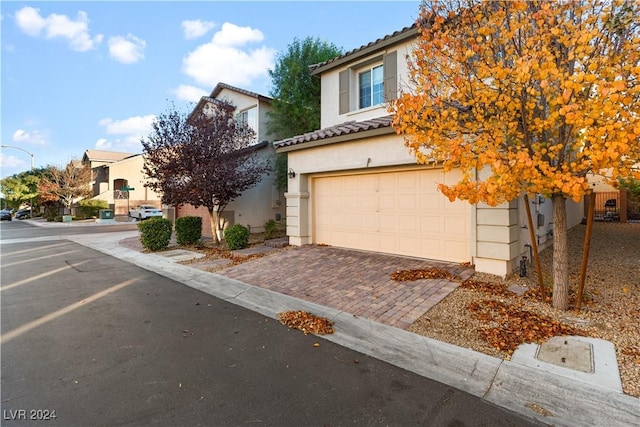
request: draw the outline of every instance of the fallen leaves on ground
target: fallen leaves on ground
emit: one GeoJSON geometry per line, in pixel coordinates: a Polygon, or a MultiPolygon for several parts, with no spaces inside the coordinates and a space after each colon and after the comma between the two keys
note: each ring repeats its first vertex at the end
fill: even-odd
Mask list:
{"type": "Polygon", "coordinates": [[[391,274],[391,279],[395,281],[414,281],[422,279],[437,279],[458,280],[458,278],[449,272],[445,270],[435,267],[432,268],[424,269],[398,270],[391,274]]]}
{"type": "Polygon", "coordinates": [[[487,299],[480,301],[473,301],[467,307],[475,318],[485,323],[488,327],[480,330],[480,334],[490,345],[499,350],[511,354],[521,343],[541,343],[552,337],[560,335],[581,335],[577,329],[550,318],[536,314],[521,308],[521,304],[508,304],[497,300],[487,299]]]}
{"type": "Polygon", "coordinates": [[[466,280],[461,283],[459,287],[466,289],[472,289],[478,291],[485,292],[489,293],[493,295],[503,295],[512,294],[504,283],[489,282],[472,280],[466,280]]]}
{"type": "Polygon", "coordinates": [[[334,333],[333,326],[333,322],[323,317],[320,317],[304,311],[285,311],[277,315],[277,319],[283,324],[292,328],[299,329],[306,335],[310,333],[317,334],[330,334],[334,333]]]}
{"type": "MultiPolygon", "coordinates": [[[[222,248],[212,247],[214,248],[207,248],[202,251],[205,253],[205,259],[228,259],[232,261],[232,265],[236,265],[263,257],[266,254],[260,253],[248,255],[241,255],[233,254],[230,250],[222,248]]],[[[202,262],[203,258],[199,258],[191,261],[191,263],[202,262]]]]}

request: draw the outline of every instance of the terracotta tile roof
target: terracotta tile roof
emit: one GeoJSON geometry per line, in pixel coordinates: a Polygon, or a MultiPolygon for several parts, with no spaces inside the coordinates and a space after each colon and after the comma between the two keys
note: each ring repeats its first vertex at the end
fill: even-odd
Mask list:
{"type": "Polygon", "coordinates": [[[345,63],[356,59],[361,56],[367,55],[381,49],[389,45],[400,42],[415,36],[418,34],[418,26],[416,22],[412,25],[404,28],[391,34],[385,36],[360,47],[352,50],[341,55],[321,63],[315,64],[309,66],[310,73],[314,75],[338,66],[345,63]]]}
{"type": "Polygon", "coordinates": [[[291,146],[313,142],[336,137],[350,135],[355,136],[357,133],[379,129],[389,128],[389,132],[392,132],[391,124],[392,120],[391,115],[362,121],[350,121],[340,124],[311,132],[274,142],[273,144],[276,149],[291,146]]]}

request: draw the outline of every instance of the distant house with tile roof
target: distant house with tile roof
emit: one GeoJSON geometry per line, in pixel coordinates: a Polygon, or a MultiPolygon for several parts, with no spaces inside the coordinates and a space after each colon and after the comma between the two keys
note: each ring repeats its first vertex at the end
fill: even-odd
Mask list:
{"type": "Polygon", "coordinates": [[[143,155],[131,153],[89,149],[84,152],[82,163],[89,166],[95,175],[92,185],[93,193],[93,199],[105,200],[114,210],[116,215],[126,215],[129,208],[139,204],[149,204],[160,208],[161,195],[143,185],[147,179],[142,171],[144,162],[143,155]]]}

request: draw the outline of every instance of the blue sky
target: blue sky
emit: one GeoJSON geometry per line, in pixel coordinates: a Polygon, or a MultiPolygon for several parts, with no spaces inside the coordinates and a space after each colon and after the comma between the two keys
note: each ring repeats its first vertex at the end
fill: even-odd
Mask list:
{"type": "MultiPolygon", "coordinates": [[[[189,111],[200,96],[208,95],[219,81],[269,96],[270,84],[267,70],[273,67],[278,53],[285,51],[294,38],[317,37],[349,51],[412,24],[418,14],[420,1],[279,1],[275,2],[217,1],[44,2],[2,1],[1,6],[1,128],[2,144],[21,148],[34,155],[35,166],[63,165],[73,158],[81,158],[87,148],[137,153],[141,152],[140,137],[147,135],[153,118],[167,109],[172,101],[180,109],[189,111]]],[[[13,148],[2,148],[1,153],[1,178],[30,168],[30,155],[13,148]]]]}

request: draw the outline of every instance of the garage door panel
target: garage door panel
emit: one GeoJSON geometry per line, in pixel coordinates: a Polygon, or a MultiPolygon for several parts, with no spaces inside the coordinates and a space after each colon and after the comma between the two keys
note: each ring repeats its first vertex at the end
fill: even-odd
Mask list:
{"type": "Polygon", "coordinates": [[[352,198],[359,201],[359,205],[362,210],[366,212],[376,212],[378,208],[378,197],[376,194],[370,195],[360,195],[352,198]]]}
{"type": "Polygon", "coordinates": [[[382,233],[396,233],[398,226],[397,215],[381,214],[379,216],[379,231],[382,233]]]}
{"type": "Polygon", "coordinates": [[[420,219],[418,215],[399,215],[397,218],[397,228],[400,233],[411,235],[414,231],[418,229],[420,219]]]}
{"type": "Polygon", "coordinates": [[[448,217],[444,223],[444,230],[447,235],[452,236],[459,236],[466,237],[469,233],[469,224],[467,218],[457,217],[448,217]]]}
{"type": "Polygon", "coordinates": [[[415,193],[402,193],[397,195],[397,207],[402,210],[408,210],[415,211],[418,207],[418,200],[415,193]]]}
{"type": "Polygon", "coordinates": [[[382,192],[394,192],[397,188],[397,176],[393,174],[373,174],[376,175],[378,180],[378,184],[377,191],[382,192]]]}
{"type": "Polygon", "coordinates": [[[421,217],[420,232],[423,234],[434,234],[438,235],[442,234],[443,224],[444,220],[441,216],[437,215],[422,215],[421,217]]]}
{"type": "Polygon", "coordinates": [[[398,249],[398,253],[404,255],[409,255],[421,252],[421,239],[417,237],[407,236],[398,236],[398,243],[399,247],[398,249]]]}
{"type": "Polygon", "coordinates": [[[397,207],[396,202],[396,194],[380,194],[378,197],[378,209],[380,212],[387,211],[396,211],[397,207]]]}
{"type": "Polygon", "coordinates": [[[417,188],[419,188],[419,176],[417,172],[405,172],[397,175],[397,190],[403,191],[407,189],[413,191],[417,188]]]}
{"type": "Polygon", "coordinates": [[[315,178],[312,185],[313,215],[313,241],[342,247],[452,261],[470,261],[470,242],[469,205],[465,202],[449,202],[437,189],[437,182],[454,181],[439,170],[413,170],[407,171],[361,174],[315,178]]]}
{"type": "Polygon", "coordinates": [[[359,216],[362,224],[360,224],[363,229],[368,231],[377,232],[379,225],[379,219],[377,215],[371,214],[363,214],[359,216]]]}

